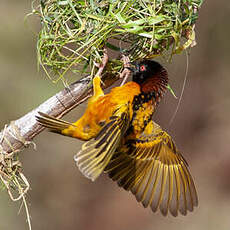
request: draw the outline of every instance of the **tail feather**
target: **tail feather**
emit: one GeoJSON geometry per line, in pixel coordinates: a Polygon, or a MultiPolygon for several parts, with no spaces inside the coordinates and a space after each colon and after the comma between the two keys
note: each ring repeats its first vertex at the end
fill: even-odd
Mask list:
{"type": "Polygon", "coordinates": [[[49,131],[61,133],[61,131],[70,127],[70,126],[74,126],[74,125],[68,122],[53,117],[41,112],[38,112],[39,116],[36,116],[37,121],[44,127],[48,128],[51,130],[49,131]]]}

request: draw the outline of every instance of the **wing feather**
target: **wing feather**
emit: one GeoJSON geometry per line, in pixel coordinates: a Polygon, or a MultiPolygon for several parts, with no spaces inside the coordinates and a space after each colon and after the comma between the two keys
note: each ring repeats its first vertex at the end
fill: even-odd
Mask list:
{"type": "MultiPolygon", "coordinates": [[[[119,115],[115,115],[111,116],[109,120],[102,128],[98,135],[93,139],[89,141],[82,145],[82,149],[73,157],[80,171],[88,178],[94,181],[102,172],[111,159],[118,145],[120,145],[121,139],[124,135],[129,125],[129,116],[128,105],[127,109],[119,115]]],[[[120,111],[116,110],[116,114],[120,111]]]]}
{"type": "Polygon", "coordinates": [[[188,168],[188,164],[178,150],[171,137],[165,132],[154,122],[151,120],[149,126],[152,126],[152,132],[145,132],[137,139],[128,140],[124,145],[117,149],[114,155],[105,169],[105,172],[124,189],[129,190],[136,196],[137,201],[142,203],[144,207],[150,206],[153,212],[156,212],[159,208],[163,215],[167,215],[169,211],[173,216],[177,216],[179,211],[182,215],[186,215],[188,211],[193,211],[194,207],[198,205],[197,195],[194,183],[188,168]]]}

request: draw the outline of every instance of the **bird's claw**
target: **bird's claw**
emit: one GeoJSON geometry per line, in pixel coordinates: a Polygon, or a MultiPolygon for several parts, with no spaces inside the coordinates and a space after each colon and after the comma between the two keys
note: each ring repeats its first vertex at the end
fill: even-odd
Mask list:
{"type": "Polygon", "coordinates": [[[130,67],[130,60],[128,56],[122,55],[121,61],[122,60],[124,64],[124,66],[123,64],[124,68],[122,72],[119,77],[121,78],[119,79],[123,79],[123,80],[120,86],[124,85],[131,73],[130,69],[126,68],[129,67],[130,67]]]}

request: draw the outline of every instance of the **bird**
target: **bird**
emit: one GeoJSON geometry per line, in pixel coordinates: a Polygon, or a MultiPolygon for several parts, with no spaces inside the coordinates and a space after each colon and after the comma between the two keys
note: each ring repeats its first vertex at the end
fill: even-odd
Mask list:
{"type": "Polygon", "coordinates": [[[160,210],[165,217],[168,213],[175,217],[180,213],[185,216],[189,210],[191,213],[198,204],[198,198],[194,182],[189,170],[188,164],[177,147],[171,136],[165,131],[152,119],[157,106],[164,95],[166,91],[168,83],[168,74],[166,69],[159,63],[153,60],[141,60],[133,63],[128,68],[132,73],[132,81],[128,82],[124,85],[112,88],[108,94],[104,94],[101,85],[101,80],[99,76],[93,77],[93,96],[89,99],[87,107],[82,117],[73,123],[68,122],[61,120],[40,112],[37,117],[37,121],[43,126],[56,133],[86,141],[82,146],[80,151],[74,157],[75,162],[84,176],[94,181],[104,172],[121,187],[135,195],[137,201],[142,203],[143,207],[150,207],[153,212],[160,210]]]}

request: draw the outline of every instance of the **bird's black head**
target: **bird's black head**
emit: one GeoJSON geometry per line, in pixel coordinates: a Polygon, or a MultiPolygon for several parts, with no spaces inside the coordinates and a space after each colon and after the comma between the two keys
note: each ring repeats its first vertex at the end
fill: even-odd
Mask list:
{"type": "Polygon", "coordinates": [[[154,78],[161,77],[161,75],[167,75],[167,73],[165,69],[157,62],[152,60],[145,60],[141,61],[132,63],[133,65],[133,67],[129,68],[133,73],[133,81],[141,85],[147,80],[151,78],[154,78]]]}
{"type": "Polygon", "coordinates": [[[144,60],[136,62],[130,64],[134,65],[132,67],[128,67],[133,73],[133,81],[139,84],[143,92],[162,92],[162,95],[165,90],[168,83],[168,75],[166,69],[161,65],[157,62],[152,60],[144,60]]]}

